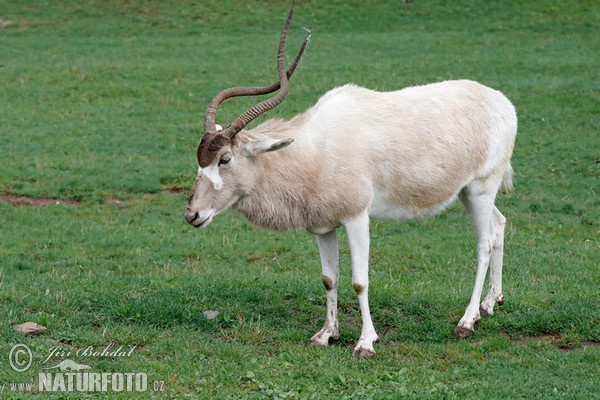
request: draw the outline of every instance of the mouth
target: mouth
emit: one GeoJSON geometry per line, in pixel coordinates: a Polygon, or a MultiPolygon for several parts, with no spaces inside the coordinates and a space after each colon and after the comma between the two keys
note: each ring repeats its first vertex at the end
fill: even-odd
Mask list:
{"type": "Polygon", "coordinates": [[[191,223],[195,228],[202,228],[206,226],[207,226],[211,219],[211,217],[209,217],[201,221],[195,221],[191,223]]]}
{"type": "Polygon", "coordinates": [[[198,212],[197,212],[193,214],[187,214],[186,217],[186,221],[190,224],[196,228],[201,228],[205,227],[210,223],[212,219],[212,214],[207,217],[203,219],[202,218],[198,212]]]}

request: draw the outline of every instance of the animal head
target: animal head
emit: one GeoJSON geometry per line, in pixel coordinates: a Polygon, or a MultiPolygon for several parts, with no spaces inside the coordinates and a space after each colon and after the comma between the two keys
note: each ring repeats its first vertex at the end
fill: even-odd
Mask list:
{"type": "Polygon", "coordinates": [[[196,227],[206,227],[214,216],[232,206],[249,188],[253,178],[250,172],[253,157],[266,152],[282,149],[292,143],[293,139],[266,139],[254,140],[247,137],[241,139],[237,136],[244,128],[249,123],[260,115],[280,104],[288,94],[288,82],[299,62],[310,38],[309,31],[294,61],[288,70],[285,70],[284,55],[286,36],[293,13],[293,4],[280,37],[277,60],[279,79],[277,83],[262,87],[237,87],[225,89],[214,97],[208,105],[204,119],[204,134],[197,150],[197,156],[199,167],[185,214],[186,221],[196,227]],[[272,93],[279,90],[278,94],[251,107],[227,127],[223,128],[216,123],[217,108],[225,99],[241,96],[254,96],[272,93]]]}

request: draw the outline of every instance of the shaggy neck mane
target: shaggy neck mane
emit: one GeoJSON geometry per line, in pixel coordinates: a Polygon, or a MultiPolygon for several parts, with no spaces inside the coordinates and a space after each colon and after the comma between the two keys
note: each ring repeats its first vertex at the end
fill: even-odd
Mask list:
{"type": "Polygon", "coordinates": [[[340,168],[332,157],[323,158],[323,144],[319,139],[308,136],[307,131],[312,109],[288,121],[270,120],[244,135],[241,140],[249,140],[266,137],[280,139],[293,137],[294,143],[284,149],[259,155],[252,159],[254,173],[253,184],[246,194],[233,206],[243,213],[254,224],[276,230],[288,230],[304,228],[311,230],[337,227],[342,219],[350,215],[355,215],[367,206],[370,194],[364,191],[365,186],[360,178],[352,173],[333,176],[340,168]],[[337,196],[337,190],[332,190],[332,185],[342,188],[349,196],[337,196]]]}
{"type": "Polygon", "coordinates": [[[326,219],[313,209],[314,195],[310,179],[305,179],[316,175],[316,161],[313,152],[307,151],[311,145],[304,140],[301,134],[306,117],[302,114],[289,121],[278,119],[271,119],[263,123],[252,130],[240,133],[239,139],[243,141],[267,138],[282,139],[292,137],[296,141],[286,149],[265,153],[255,157],[252,161],[256,170],[254,184],[247,194],[241,198],[234,206],[246,216],[252,223],[268,228],[278,230],[289,230],[324,224],[326,219]]]}

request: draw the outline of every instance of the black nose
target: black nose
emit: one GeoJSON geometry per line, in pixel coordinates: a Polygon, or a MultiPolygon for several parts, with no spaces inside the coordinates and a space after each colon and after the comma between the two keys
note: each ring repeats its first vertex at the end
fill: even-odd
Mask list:
{"type": "Polygon", "coordinates": [[[190,224],[191,224],[199,218],[199,214],[198,212],[194,212],[186,211],[185,216],[186,221],[190,224]]]}

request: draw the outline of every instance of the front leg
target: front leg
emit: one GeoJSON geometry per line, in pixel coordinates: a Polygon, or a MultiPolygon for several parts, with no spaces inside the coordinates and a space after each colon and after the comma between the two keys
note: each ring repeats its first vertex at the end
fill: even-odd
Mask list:
{"type": "Polygon", "coordinates": [[[339,339],[338,319],[337,308],[337,294],[339,275],[339,263],[337,233],[335,229],[323,235],[317,235],[317,240],[319,248],[322,266],[322,282],[325,287],[327,299],[326,302],[327,311],[326,318],[323,328],[310,339],[310,345],[327,346],[330,339],[336,340],[339,339]]]}
{"type": "Polygon", "coordinates": [[[374,355],[375,351],[373,347],[373,342],[378,341],[378,336],[374,328],[370,312],[368,300],[368,282],[369,236],[369,218],[367,212],[365,212],[344,224],[347,233],[351,255],[352,263],[352,284],[355,291],[358,296],[362,319],[362,330],[360,339],[354,349],[353,355],[359,357],[369,357],[374,355]]]}

